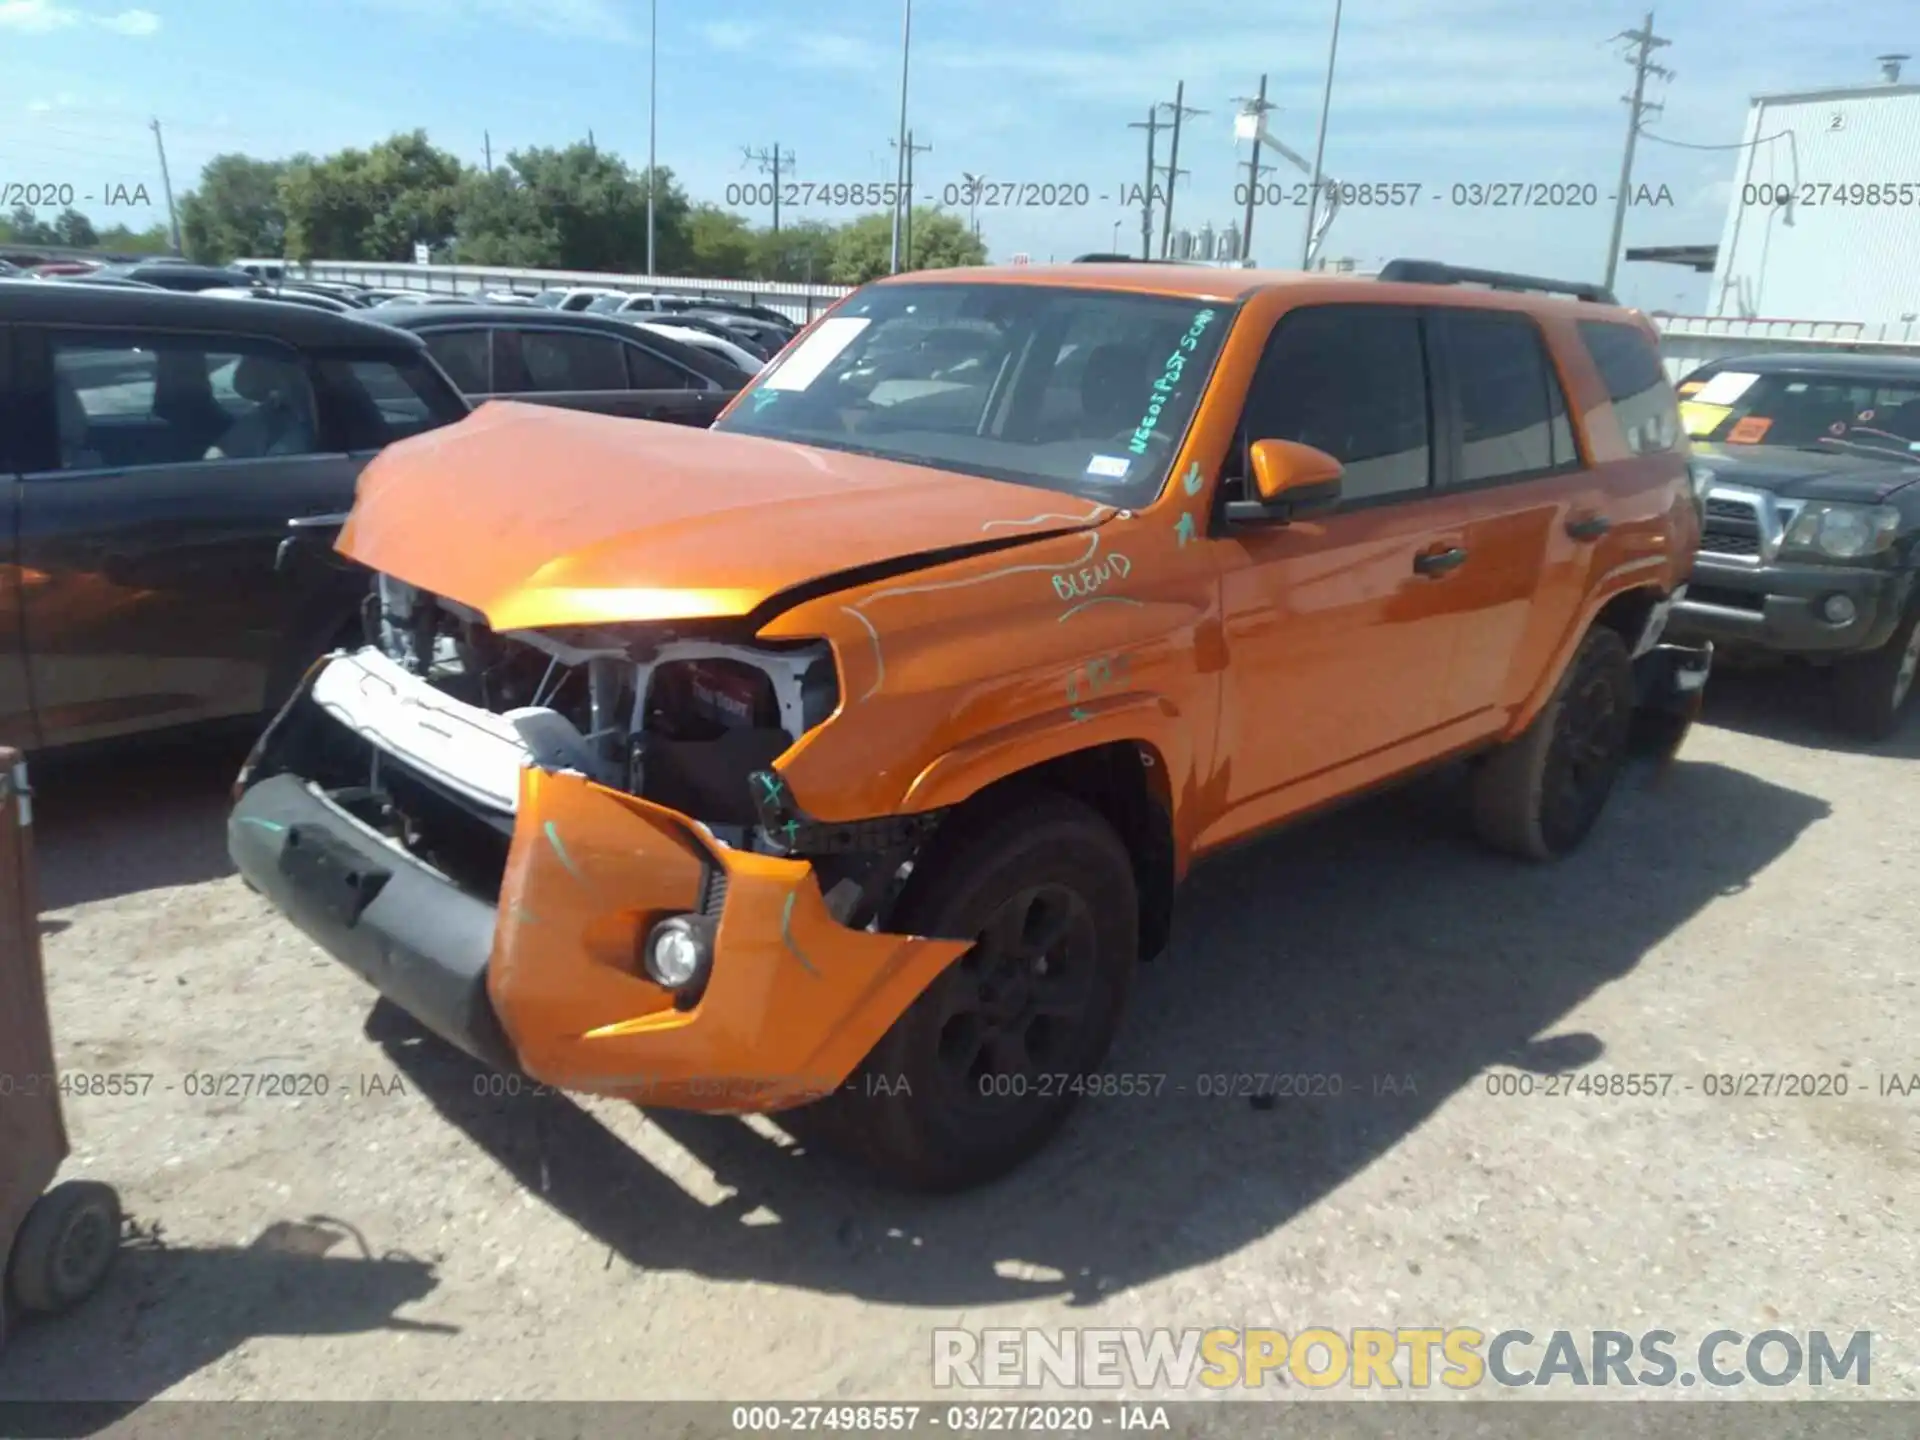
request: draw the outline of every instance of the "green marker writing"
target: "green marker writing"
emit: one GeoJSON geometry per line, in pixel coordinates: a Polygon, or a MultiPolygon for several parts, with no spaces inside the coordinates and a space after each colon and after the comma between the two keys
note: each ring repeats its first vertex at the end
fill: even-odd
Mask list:
{"type": "Polygon", "coordinates": [[[1190,466],[1183,478],[1183,486],[1187,495],[1197,495],[1202,487],[1203,481],[1200,465],[1196,459],[1190,466]]]}
{"type": "Polygon", "coordinates": [[[1187,543],[1195,538],[1195,530],[1193,518],[1191,513],[1182,513],[1176,525],[1179,547],[1184,548],[1187,543]]]}

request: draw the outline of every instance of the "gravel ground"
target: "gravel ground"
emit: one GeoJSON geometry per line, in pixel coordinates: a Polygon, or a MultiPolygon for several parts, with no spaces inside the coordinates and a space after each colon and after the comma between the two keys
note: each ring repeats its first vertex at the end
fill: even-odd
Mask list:
{"type": "Polygon", "coordinates": [[[237,753],[211,746],[37,778],[46,960],[61,1064],[71,1071],[151,1073],[148,1094],[70,1098],[71,1173],[111,1180],[141,1229],[101,1293],[69,1317],[25,1326],[0,1361],[0,1398],[927,1398],[935,1326],[1408,1326],[1671,1329],[1687,1343],[1716,1328],[1875,1331],[1871,1397],[1914,1398],[1919,1248],[1912,1222],[1920,1100],[1880,1096],[1880,1076],[1920,1072],[1913,778],[1920,726],[1871,751],[1832,738],[1813,698],[1767,678],[1725,676],[1673,770],[1632,775],[1588,849],[1559,867],[1521,867],[1465,840],[1444,780],[1374,800],[1225,857],[1199,873],[1183,900],[1175,951],[1145,972],[1114,1069],[1167,1076],[1162,1095],[1088,1103],[1052,1150],[999,1187],[943,1201],[901,1197],[794,1143],[774,1126],[553,1099],[488,1097],[474,1067],[416,1032],[240,885],[225,859],[221,821],[237,753]],[[1489,1094],[1488,1073],[1671,1073],[1664,1097],[1489,1094]],[[1201,1098],[1199,1075],[1281,1071],[1341,1076],[1342,1097],[1256,1109],[1243,1098],[1201,1098]],[[1848,1098],[1707,1098],[1702,1076],[1739,1071],[1845,1073],[1848,1098]],[[326,1098],[200,1097],[190,1074],[324,1073],[326,1098]]]}

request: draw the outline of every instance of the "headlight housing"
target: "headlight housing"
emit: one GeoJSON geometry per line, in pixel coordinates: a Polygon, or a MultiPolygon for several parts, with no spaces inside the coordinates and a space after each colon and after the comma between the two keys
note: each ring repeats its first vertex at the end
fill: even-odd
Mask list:
{"type": "Polygon", "coordinates": [[[1889,548],[1900,527],[1900,512],[1891,506],[1817,502],[1806,504],[1788,527],[1782,542],[1782,551],[1828,559],[1851,560],[1878,554],[1889,548]]]}

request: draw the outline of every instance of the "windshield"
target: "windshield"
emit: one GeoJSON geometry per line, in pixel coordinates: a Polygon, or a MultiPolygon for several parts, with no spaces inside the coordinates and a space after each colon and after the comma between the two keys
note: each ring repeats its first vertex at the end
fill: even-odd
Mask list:
{"type": "Polygon", "coordinates": [[[626,302],[627,297],[620,295],[605,295],[594,299],[586,308],[589,312],[598,313],[618,313],[626,302]]]}
{"type": "Polygon", "coordinates": [[[873,286],[850,297],[762,376],[714,428],[864,453],[1066,492],[1122,507],[1139,507],[1159,494],[1231,322],[1233,306],[1196,299],[1038,285],[917,283],[873,286]]]}
{"type": "Polygon", "coordinates": [[[1920,453],[1920,379],[1896,381],[1870,375],[1782,372],[1765,374],[1729,369],[1692,376],[1678,387],[1683,422],[1693,440],[1794,447],[1837,448],[1870,447],[1904,453],[1920,453]]]}

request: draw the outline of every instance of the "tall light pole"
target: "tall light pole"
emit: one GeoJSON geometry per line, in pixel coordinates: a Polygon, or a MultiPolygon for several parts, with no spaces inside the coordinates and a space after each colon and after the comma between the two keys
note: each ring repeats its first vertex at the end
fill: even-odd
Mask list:
{"type": "Polygon", "coordinates": [[[655,211],[657,101],[657,0],[650,0],[649,77],[649,133],[647,207],[647,272],[650,277],[656,275],[656,234],[655,211]]]}
{"type": "Polygon", "coordinates": [[[1335,0],[1335,11],[1323,97],[1323,104],[1312,172],[1302,254],[1301,269],[1308,269],[1312,260],[1314,227],[1322,180],[1322,167],[1342,10],[1342,0],[1335,0]]]}
{"type": "Polygon", "coordinates": [[[896,185],[890,271],[897,274],[901,270],[902,206],[912,203],[905,193],[906,179],[909,170],[909,142],[907,130],[908,87],[912,0],[904,0],[900,105],[897,142],[896,185]]]}

